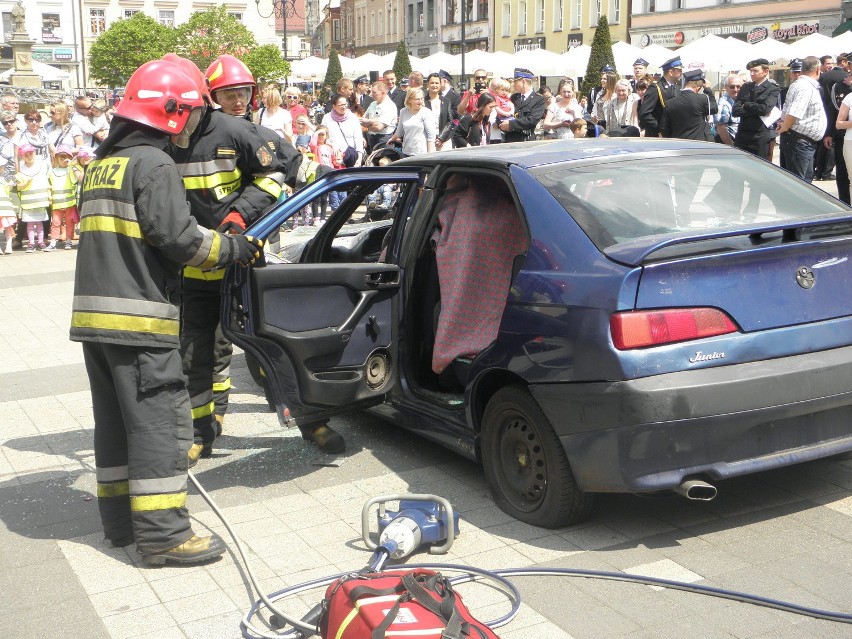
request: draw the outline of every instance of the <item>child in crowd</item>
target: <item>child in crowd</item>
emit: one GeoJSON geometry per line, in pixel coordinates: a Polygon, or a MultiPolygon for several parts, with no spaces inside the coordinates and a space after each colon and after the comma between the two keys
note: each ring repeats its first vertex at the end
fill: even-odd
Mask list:
{"type": "MultiPolygon", "coordinates": [[[[17,218],[15,210],[9,196],[9,183],[2,177],[0,177],[0,226],[5,236],[5,254],[10,256],[13,251],[13,242],[15,235],[15,226],[17,222],[17,218]]],[[[4,254],[1,250],[0,255],[4,254]]]]}
{"type": "Polygon", "coordinates": [[[49,173],[49,178],[52,192],[51,209],[51,241],[46,250],[54,250],[60,237],[62,227],[64,226],[64,235],[65,249],[69,250],[73,248],[72,240],[74,233],[74,228],[77,218],[77,197],[78,183],[82,180],[83,171],[81,167],[71,164],[75,151],[72,147],[65,145],[60,145],[56,150],[54,157],[54,164],[49,173]]]}
{"type": "Polygon", "coordinates": [[[36,250],[54,250],[47,247],[44,241],[44,227],[43,222],[47,221],[51,198],[51,191],[47,164],[42,158],[37,157],[36,150],[32,145],[24,143],[19,147],[18,154],[22,160],[15,175],[16,184],[20,200],[21,212],[21,221],[26,224],[26,230],[29,244],[25,252],[30,254],[36,250]]]}
{"type": "MultiPolygon", "coordinates": [[[[335,164],[335,150],[328,142],[328,131],[327,127],[321,125],[316,128],[312,141],[311,150],[313,153],[314,159],[320,166],[317,172],[317,176],[321,175],[325,172],[338,168],[335,164]]],[[[315,220],[314,224],[322,224],[326,219],[328,203],[328,194],[321,196],[318,210],[315,202],[313,208],[313,215],[315,220]]]]}
{"type": "Polygon", "coordinates": [[[576,118],[571,122],[569,126],[574,138],[583,138],[587,137],[588,128],[588,124],[586,120],[582,118],[576,118]]]}
{"type": "Polygon", "coordinates": [[[496,104],[494,110],[496,114],[496,122],[498,126],[500,122],[514,120],[514,106],[510,99],[511,91],[511,86],[507,80],[501,78],[494,81],[494,89],[493,93],[496,104]]]}

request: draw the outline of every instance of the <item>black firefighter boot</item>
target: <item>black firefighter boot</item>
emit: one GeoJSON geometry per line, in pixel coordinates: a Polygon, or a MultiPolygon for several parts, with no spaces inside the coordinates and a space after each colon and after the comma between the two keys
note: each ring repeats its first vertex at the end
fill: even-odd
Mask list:
{"type": "Polygon", "coordinates": [[[323,452],[335,454],[344,452],[346,448],[345,442],[342,436],[327,425],[328,424],[314,424],[303,426],[299,426],[303,439],[317,445],[323,452]]]}

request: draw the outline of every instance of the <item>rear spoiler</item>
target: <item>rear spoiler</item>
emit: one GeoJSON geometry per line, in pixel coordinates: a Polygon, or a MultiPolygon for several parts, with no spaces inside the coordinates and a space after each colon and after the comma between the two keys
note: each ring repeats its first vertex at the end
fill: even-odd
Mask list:
{"type": "Polygon", "coordinates": [[[647,236],[610,246],[603,251],[608,258],[628,266],[639,266],[653,253],[670,246],[738,236],[750,236],[754,240],[759,239],[762,235],[782,231],[784,242],[799,241],[803,229],[841,223],[852,223],[852,212],[843,215],[829,214],[803,220],[792,220],[770,224],[743,226],[737,228],[714,230],[700,230],[647,236]]]}

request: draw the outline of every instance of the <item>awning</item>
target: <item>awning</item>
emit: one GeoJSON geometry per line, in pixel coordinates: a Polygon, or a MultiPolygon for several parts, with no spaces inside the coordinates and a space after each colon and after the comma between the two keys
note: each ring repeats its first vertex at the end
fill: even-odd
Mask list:
{"type": "MultiPolygon", "coordinates": [[[[67,80],[70,76],[68,73],[60,69],[33,59],[32,64],[33,72],[41,77],[42,82],[57,82],[67,80]]],[[[0,74],[0,81],[8,82],[11,77],[17,70],[13,68],[0,74]]]]}

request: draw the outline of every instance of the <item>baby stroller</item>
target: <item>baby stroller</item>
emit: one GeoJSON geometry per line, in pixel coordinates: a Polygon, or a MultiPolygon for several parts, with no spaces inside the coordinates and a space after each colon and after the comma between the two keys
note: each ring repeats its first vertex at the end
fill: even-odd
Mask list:
{"type": "MultiPolygon", "coordinates": [[[[363,221],[366,222],[384,220],[391,215],[392,208],[398,194],[391,185],[387,184],[380,187],[367,197],[367,211],[363,221]]],[[[370,154],[365,161],[365,166],[385,166],[402,158],[400,143],[379,145],[370,154]]]]}

